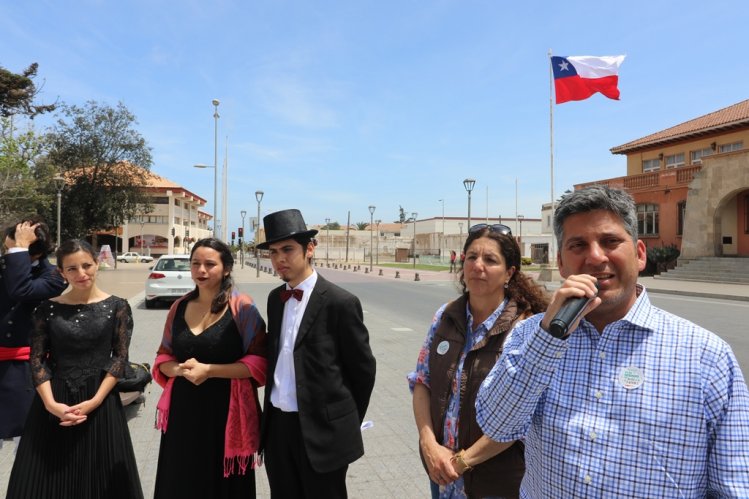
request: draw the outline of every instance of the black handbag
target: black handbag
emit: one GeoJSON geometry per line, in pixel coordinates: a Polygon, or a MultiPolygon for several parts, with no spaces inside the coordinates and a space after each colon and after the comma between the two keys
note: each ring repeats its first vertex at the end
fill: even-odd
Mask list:
{"type": "Polygon", "coordinates": [[[123,378],[119,378],[116,387],[119,392],[141,392],[145,390],[146,385],[152,381],[149,363],[140,363],[129,362],[126,366],[125,371],[125,375],[123,378]]]}

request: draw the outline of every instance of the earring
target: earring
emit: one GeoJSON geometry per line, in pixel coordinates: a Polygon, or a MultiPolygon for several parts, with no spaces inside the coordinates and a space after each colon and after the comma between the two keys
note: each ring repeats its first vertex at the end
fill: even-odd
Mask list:
{"type": "Polygon", "coordinates": [[[504,289],[508,289],[509,287],[508,283],[510,282],[508,280],[504,285],[504,289]]]}

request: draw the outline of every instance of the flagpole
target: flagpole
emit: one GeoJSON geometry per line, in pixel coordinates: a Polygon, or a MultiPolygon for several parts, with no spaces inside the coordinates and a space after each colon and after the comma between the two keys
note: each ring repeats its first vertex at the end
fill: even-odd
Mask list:
{"type": "Polygon", "coordinates": [[[550,121],[550,181],[551,209],[550,228],[552,233],[549,255],[549,263],[551,267],[555,266],[556,259],[554,225],[555,201],[554,190],[554,148],[553,105],[553,79],[552,52],[550,48],[548,52],[549,64],[549,84],[550,90],[549,99],[550,121]]]}

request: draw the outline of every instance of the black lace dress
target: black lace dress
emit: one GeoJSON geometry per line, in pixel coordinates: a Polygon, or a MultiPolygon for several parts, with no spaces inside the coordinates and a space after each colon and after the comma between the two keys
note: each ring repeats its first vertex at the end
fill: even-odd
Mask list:
{"type": "MultiPolygon", "coordinates": [[[[158,499],[227,498],[238,498],[249,499],[255,497],[255,483],[254,470],[248,468],[244,474],[233,474],[228,477],[223,477],[223,466],[225,434],[229,409],[231,379],[209,378],[199,385],[195,385],[183,377],[176,377],[173,385],[167,430],[161,437],[154,497],[158,499]]],[[[194,357],[201,363],[227,364],[235,362],[244,355],[241,339],[229,307],[219,320],[196,336],[183,319],[188,301],[184,300],[178,306],[174,319],[172,342],[174,355],[180,363],[194,357]]]]}
{"type": "MultiPolygon", "coordinates": [[[[116,389],[110,392],[100,406],[88,415],[84,424],[68,427],[59,426],[60,421],[46,410],[38,393],[34,399],[25,426],[9,481],[7,498],[75,498],[79,499],[114,498],[130,499],[143,497],[125,414],[116,389]]],[[[55,401],[72,406],[94,397],[106,373],[121,377],[128,359],[128,349],[133,326],[132,313],[127,301],[113,295],[97,303],[76,305],[67,305],[45,300],[34,312],[34,328],[31,339],[31,370],[35,387],[49,380],[55,401]]]]}

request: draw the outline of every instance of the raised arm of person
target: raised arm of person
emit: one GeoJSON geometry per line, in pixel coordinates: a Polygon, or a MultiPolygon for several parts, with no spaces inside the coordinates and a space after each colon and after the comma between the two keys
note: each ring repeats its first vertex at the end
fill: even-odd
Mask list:
{"type": "Polygon", "coordinates": [[[493,440],[500,442],[510,442],[524,437],[530,425],[531,418],[541,397],[551,381],[555,369],[568,345],[565,340],[554,338],[540,327],[542,315],[538,314],[518,325],[505,345],[501,356],[482,384],[476,400],[476,419],[484,434],[493,440]]]}

